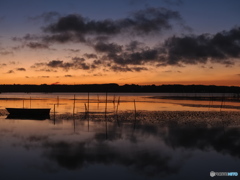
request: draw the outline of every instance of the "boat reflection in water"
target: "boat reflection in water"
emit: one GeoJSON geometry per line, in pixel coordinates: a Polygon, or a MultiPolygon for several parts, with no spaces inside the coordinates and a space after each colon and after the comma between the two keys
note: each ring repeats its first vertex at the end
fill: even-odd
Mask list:
{"type": "Polygon", "coordinates": [[[41,120],[50,119],[50,114],[49,116],[50,110],[50,108],[46,108],[42,109],[38,108],[7,108],[5,109],[9,112],[9,116],[8,114],[7,119],[32,119],[41,120]]]}

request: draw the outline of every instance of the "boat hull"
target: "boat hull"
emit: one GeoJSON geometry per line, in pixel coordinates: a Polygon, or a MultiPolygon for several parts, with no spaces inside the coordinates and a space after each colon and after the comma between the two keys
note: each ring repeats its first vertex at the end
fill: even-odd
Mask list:
{"type": "Polygon", "coordinates": [[[11,119],[49,119],[50,117],[49,112],[50,114],[50,108],[41,109],[37,109],[31,108],[32,109],[26,108],[6,108],[6,109],[9,113],[8,117],[6,118],[11,119]]]}

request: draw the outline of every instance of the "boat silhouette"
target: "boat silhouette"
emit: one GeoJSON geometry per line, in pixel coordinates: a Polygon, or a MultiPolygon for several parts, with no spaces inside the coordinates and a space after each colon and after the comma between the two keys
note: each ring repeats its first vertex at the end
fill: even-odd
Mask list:
{"type": "Polygon", "coordinates": [[[6,109],[9,113],[10,114],[6,117],[9,119],[35,119],[39,120],[50,119],[50,114],[49,116],[50,110],[50,108],[6,108],[6,109]]]}

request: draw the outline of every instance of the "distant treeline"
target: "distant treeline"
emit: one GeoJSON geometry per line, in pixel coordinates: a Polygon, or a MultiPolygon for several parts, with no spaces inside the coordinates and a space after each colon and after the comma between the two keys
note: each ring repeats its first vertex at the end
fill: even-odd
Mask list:
{"type": "Polygon", "coordinates": [[[158,85],[160,86],[154,85],[138,85],[132,84],[130,85],[126,84],[121,86],[117,84],[111,83],[113,84],[100,84],[78,85],[48,85],[44,84],[40,85],[0,85],[0,92],[43,92],[47,93],[56,92],[160,92],[162,93],[166,92],[173,93],[240,93],[240,87],[234,86],[228,87],[230,86],[218,86],[210,85],[212,86],[200,85],[158,85]]]}

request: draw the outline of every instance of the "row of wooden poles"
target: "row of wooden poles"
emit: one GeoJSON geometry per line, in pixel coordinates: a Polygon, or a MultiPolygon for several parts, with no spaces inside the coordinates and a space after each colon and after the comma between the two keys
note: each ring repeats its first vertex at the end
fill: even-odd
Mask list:
{"type": "MultiPolygon", "coordinates": [[[[114,112],[117,117],[117,122],[119,126],[118,115],[118,111],[120,103],[120,95],[118,98],[117,103],[116,101],[116,97],[115,94],[113,100],[114,108],[114,112]],[[116,102],[117,105],[115,105],[115,101],[116,102]]],[[[88,118],[89,120],[90,106],[90,94],[88,91],[88,96],[87,103],[84,103],[85,110],[85,114],[88,118]]],[[[105,102],[105,118],[107,124],[107,116],[108,100],[108,94],[106,91],[105,102]]],[[[133,100],[134,106],[134,118],[135,116],[134,123],[134,129],[136,125],[136,115],[137,117],[136,103],[135,99],[133,100]]],[[[76,101],[76,96],[74,93],[73,102],[73,116],[75,115],[76,101]]],[[[54,106],[54,123],[55,121],[56,105],[55,103],[54,106]]],[[[59,96],[57,96],[57,105],[59,105],[59,96]]],[[[99,97],[99,95],[97,95],[98,99],[98,102],[100,102],[99,97]]]]}

